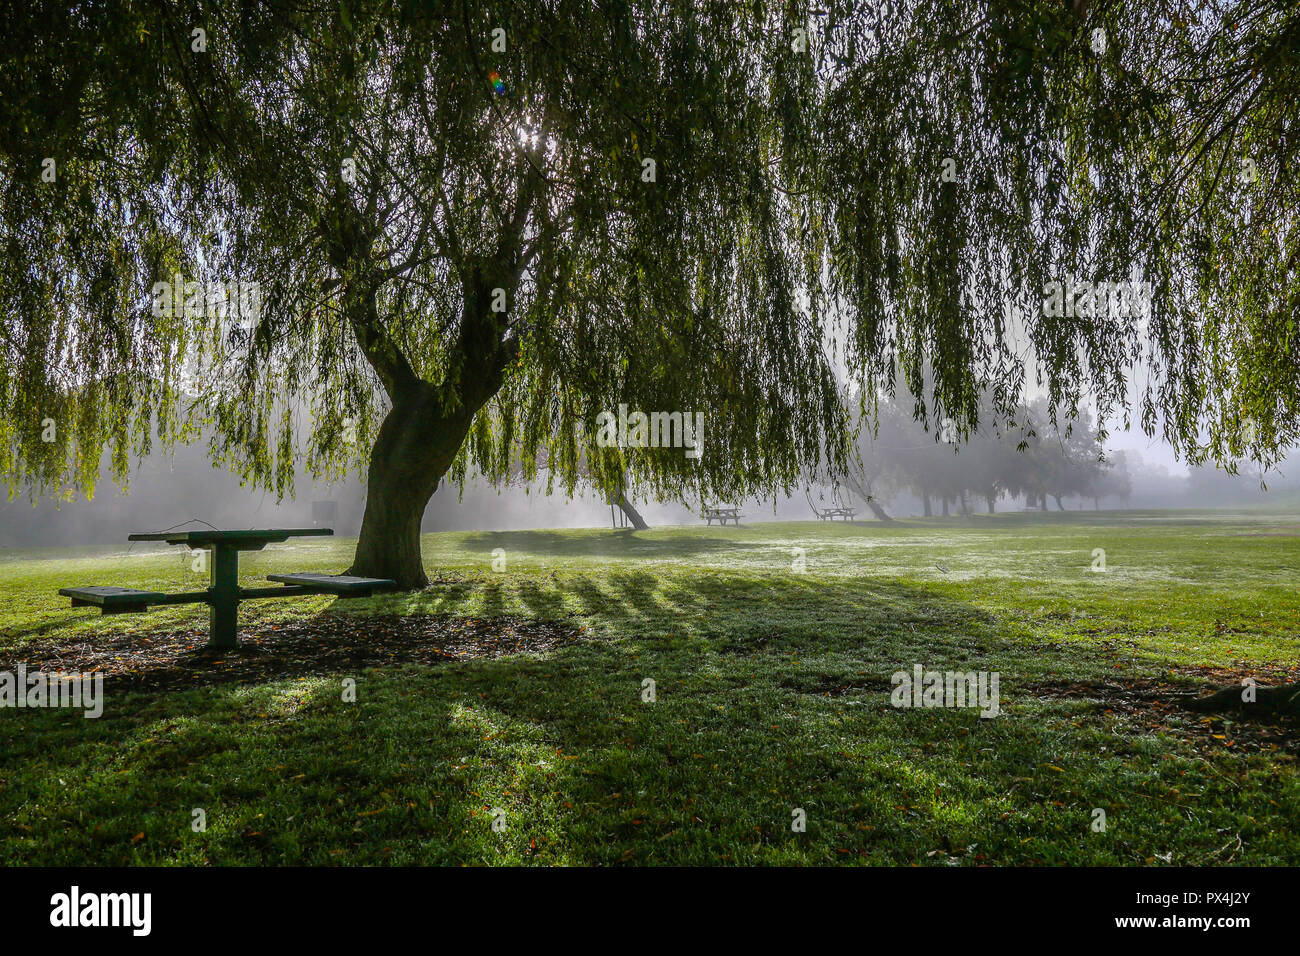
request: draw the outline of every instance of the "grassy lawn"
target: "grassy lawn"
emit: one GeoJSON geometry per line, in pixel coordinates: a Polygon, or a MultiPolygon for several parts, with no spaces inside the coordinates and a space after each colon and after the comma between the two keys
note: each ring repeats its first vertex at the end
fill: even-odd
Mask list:
{"type": "MultiPolygon", "coordinates": [[[[245,631],[266,632],[293,619],[354,626],[357,615],[518,616],[572,624],[579,638],[552,653],[349,670],[344,666],[305,677],[154,693],[114,693],[111,677],[102,719],[60,710],[0,710],[0,859],[17,864],[979,864],[1300,864],[1300,789],[1297,727],[1191,713],[1168,703],[1171,696],[1253,676],[1263,683],[1300,678],[1300,513],[1074,512],[856,524],[776,523],[727,528],[428,534],[424,559],[436,581],[425,593],[343,602],[324,597],[245,603],[240,614],[245,631]],[[1000,673],[1001,714],[983,720],[975,710],[891,708],[890,674],[913,667],[1000,673]],[[791,832],[793,809],[806,811],[807,832],[791,832]],[[193,808],[206,810],[207,832],[192,831],[193,808]],[[357,680],[356,703],[342,700],[343,679],[357,680]],[[505,549],[507,570],[491,570],[495,548],[505,549]],[[793,571],[794,548],[805,549],[806,572],[793,571]],[[644,679],[654,679],[656,701],[642,702],[644,679]],[[1105,573],[1092,571],[1095,549],[1105,549],[1105,573]],[[1094,809],[1106,811],[1106,830],[1093,832],[1094,809]]],[[[68,608],[56,589],[83,583],[183,591],[203,586],[182,551],[139,546],[114,552],[38,551],[0,554],[0,670],[61,642],[203,628],[207,609],[189,607],[110,617],[68,608]]],[[[279,570],[342,570],[355,542],[301,540],[243,558],[247,585],[279,570]]]]}

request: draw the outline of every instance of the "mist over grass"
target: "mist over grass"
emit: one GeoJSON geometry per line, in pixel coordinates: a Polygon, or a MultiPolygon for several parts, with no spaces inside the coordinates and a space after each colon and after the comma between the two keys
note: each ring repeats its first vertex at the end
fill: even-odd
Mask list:
{"type": "MultiPolygon", "coordinates": [[[[33,503],[25,497],[0,502],[0,552],[43,547],[125,545],[129,532],[163,530],[183,523],[192,528],[206,523],[225,529],[314,526],[312,502],[333,502],[337,511],[331,525],[340,536],[356,536],[365,504],[365,483],[355,476],[335,482],[315,481],[305,473],[298,475],[294,497],[277,502],[272,493],[241,487],[237,476],[209,464],[198,447],[180,448],[173,458],[157,454],[145,460],[124,491],[104,481],[92,500],[57,502],[46,499],[33,503]]],[[[558,494],[546,496],[544,481],[528,489],[515,485],[498,488],[479,478],[470,478],[464,491],[445,483],[433,497],[422,522],[423,531],[499,531],[556,528],[609,529],[623,522],[598,495],[581,492],[571,501],[558,494]]],[[[1300,508],[1300,485],[1285,467],[1268,477],[1267,488],[1260,488],[1260,476],[1245,471],[1235,476],[1211,467],[1182,472],[1136,457],[1141,453],[1128,452],[1134,465],[1132,494],[1126,499],[1102,498],[1101,509],[1300,508]]],[[[811,519],[814,513],[803,493],[771,499],[739,502],[747,523],[811,519]]],[[[637,501],[638,509],[652,527],[695,523],[698,519],[691,509],[677,503],[637,501]]],[[[879,497],[888,513],[897,517],[922,515],[922,501],[906,489],[889,489],[879,497]]],[[[859,510],[859,522],[872,520],[863,503],[841,488],[840,499],[859,510]]],[[[1025,500],[1003,497],[997,503],[998,512],[1024,512],[1025,500]]],[[[814,487],[809,493],[818,508],[829,505],[832,493],[828,487],[814,487]]],[[[1095,510],[1092,499],[1065,498],[1068,510],[1095,510]]],[[[984,501],[970,500],[971,513],[985,512],[984,501]]]]}

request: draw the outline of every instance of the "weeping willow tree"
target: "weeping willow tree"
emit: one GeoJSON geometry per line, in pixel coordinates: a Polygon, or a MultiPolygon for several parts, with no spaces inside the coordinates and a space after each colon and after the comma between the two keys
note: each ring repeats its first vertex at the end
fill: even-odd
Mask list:
{"type": "Polygon", "coordinates": [[[915,393],[916,415],[975,427],[982,389],[1011,411],[1032,376],[1066,416],[1086,400],[1127,413],[1134,368],[1144,369],[1138,413],[1191,456],[1271,452],[1295,437],[1294,272],[1295,12],[1282,3],[1209,5],[920,0],[899,3],[715,2],[351,2],[311,11],[286,3],[83,4],[15,13],[1,65],[0,469],[14,494],[91,492],[106,450],[114,480],[125,480],[135,455],[209,433],[211,457],[285,494],[301,454],[317,474],[366,468],[369,498],[352,571],[422,586],[419,519],[438,484],[478,471],[495,480],[542,460],[566,494],[585,474],[613,499],[627,486],[662,499],[724,500],[790,490],[809,469],[843,470],[853,438],[836,370],[860,380],[864,406],[902,382],[915,393]],[[633,412],[705,414],[698,449],[602,439],[597,419],[624,406],[633,412]],[[1144,309],[1075,308],[1074,280],[1151,283],[1144,309]],[[1071,283],[1069,310],[1045,310],[1042,291],[1050,281],[1071,283]],[[1219,173],[1248,156],[1255,188],[1219,173]]]}

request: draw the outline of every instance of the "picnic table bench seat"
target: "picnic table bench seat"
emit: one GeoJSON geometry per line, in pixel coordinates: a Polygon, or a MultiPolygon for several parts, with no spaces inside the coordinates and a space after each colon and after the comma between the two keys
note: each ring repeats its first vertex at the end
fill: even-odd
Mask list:
{"type": "Polygon", "coordinates": [[[344,574],[333,575],[320,573],[300,572],[301,573],[269,574],[266,579],[276,583],[317,588],[340,597],[370,597],[375,591],[396,589],[397,585],[394,580],[353,576],[344,574]]]}
{"type": "Polygon", "coordinates": [[[112,586],[86,586],[82,587],[61,588],[58,593],[71,599],[71,607],[98,606],[103,614],[144,612],[150,605],[160,603],[168,596],[160,592],[145,591],[112,586]]]}
{"type": "Polygon", "coordinates": [[[156,541],[211,552],[210,586],[202,590],[171,593],[130,589],[114,586],[90,586],[61,588],[58,593],[71,599],[72,607],[98,606],[103,614],[138,613],[157,605],[205,604],[210,610],[207,651],[223,651],[238,647],[238,607],[242,601],[280,598],[316,594],[332,594],[340,598],[368,597],[380,590],[395,590],[398,586],[394,580],[339,574],[326,574],[306,572],[267,575],[269,580],[281,586],[248,588],[241,586],[239,580],[240,553],[263,550],[268,544],[283,542],[295,537],[333,535],[330,528],[222,530],[210,527],[201,530],[134,533],[127,536],[130,541],[156,541]]]}

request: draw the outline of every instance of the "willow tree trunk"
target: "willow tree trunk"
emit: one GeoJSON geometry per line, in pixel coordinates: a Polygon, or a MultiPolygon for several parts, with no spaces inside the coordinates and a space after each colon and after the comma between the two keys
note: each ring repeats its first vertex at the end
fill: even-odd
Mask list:
{"type": "Polygon", "coordinates": [[[635,530],[648,530],[648,525],[640,514],[622,492],[620,492],[615,503],[628,519],[635,530]]]}
{"type": "Polygon", "coordinates": [[[406,591],[426,587],[429,582],[421,560],[420,525],[427,505],[464,443],[477,413],[501,388],[507,366],[518,358],[519,341],[499,303],[510,300],[522,273],[518,257],[529,204],[535,199],[537,182],[531,180],[518,202],[511,234],[503,236],[494,255],[465,257],[457,264],[462,294],[460,326],[448,347],[443,379],[438,385],[422,378],[380,318],[379,290],[383,284],[369,230],[341,193],[331,219],[326,252],[343,280],[342,307],[357,344],[378,377],[391,402],[371,450],[367,481],[367,500],[351,575],[391,579],[406,591]]]}
{"type": "Polygon", "coordinates": [[[396,401],[382,423],[371,452],[367,486],[367,499],[358,546],[350,574],[392,579],[403,589],[421,589],[429,584],[421,559],[420,526],[425,509],[468,434],[475,410],[463,406],[450,415],[444,411],[433,386],[422,382],[396,401]]]}
{"type": "Polygon", "coordinates": [[[849,490],[858,496],[862,501],[881,522],[893,522],[893,518],[885,513],[884,509],[876,499],[876,495],[871,493],[871,480],[867,479],[865,485],[853,475],[844,475],[844,483],[849,486],[849,490]]]}
{"type": "Polygon", "coordinates": [[[894,521],[875,500],[873,496],[872,498],[867,498],[865,502],[867,506],[879,521],[891,523],[894,521]]]}
{"type": "Polygon", "coordinates": [[[845,476],[846,483],[850,488],[866,505],[879,521],[892,523],[893,520],[878,503],[875,497],[871,492],[871,485],[869,479],[865,485],[854,476],[850,474],[845,476]]]}

